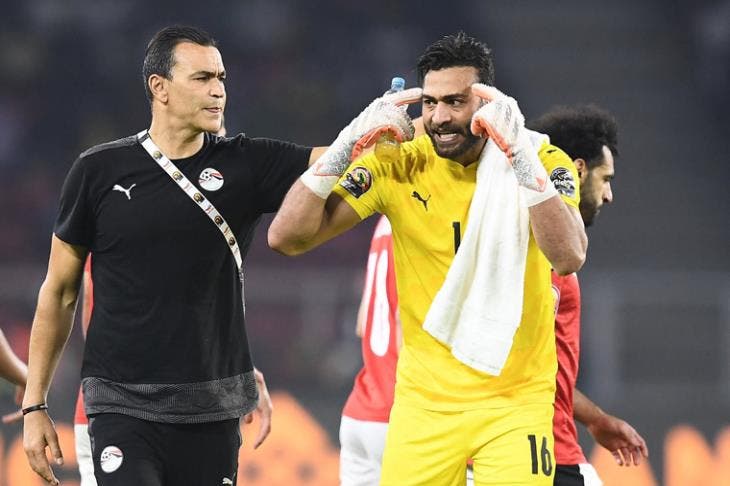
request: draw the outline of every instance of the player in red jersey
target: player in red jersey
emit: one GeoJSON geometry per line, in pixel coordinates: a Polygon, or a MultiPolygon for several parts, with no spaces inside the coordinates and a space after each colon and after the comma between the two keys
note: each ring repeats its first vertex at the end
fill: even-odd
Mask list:
{"type": "Polygon", "coordinates": [[[340,478],[342,486],[371,485],[378,484],[387,427],[394,396],[395,372],[401,338],[397,307],[397,296],[393,257],[393,245],[390,223],[383,215],[378,222],[370,246],[364,290],[357,317],[357,333],[362,339],[362,353],[364,365],[355,379],[354,387],[343,409],[340,430],[340,478]]]}
{"type": "MultiPolygon", "coordinates": [[[[561,276],[553,273],[552,278],[556,302],[556,339],[558,366],[554,422],[554,452],[557,463],[554,486],[597,486],[602,484],[595,471],[587,461],[578,442],[574,419],[584,424],[596,441],[611,452],[619,465],[638,465],[642,456],[648,457],[648,449],[644,440],[627,422],[606,413],[575,388],[578,373],[580,333],[580,289],[576,274],[561,276]]],[[[566,152],[575,161],[580,180],[580,212],[586,227],[593,223],[603,204],[610,204],[613,199],[611,184],[614,174],[614,157],[617,153],[617,124],[611,115],[594,105],[570,107],[557,107],[531,123],[530,128],[549,135],[551,142],[566,152]]],[[[558,191],[565,194],[576,190],[570,174],[550,174],[558,191]]]]}

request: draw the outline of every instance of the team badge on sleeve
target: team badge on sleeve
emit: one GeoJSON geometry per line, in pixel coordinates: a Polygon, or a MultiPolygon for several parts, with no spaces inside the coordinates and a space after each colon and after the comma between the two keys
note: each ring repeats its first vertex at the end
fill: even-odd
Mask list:
{"type": "Polygon", "coordinates": [[[558,167],[551,172],[550,179],[558,192],[562,195],[571,198],[575,196],[575,181],[571,171],[563,167],[558,167]]]}
{"type": "Polygon", "coordinates": [[[208,191],[216,191],[221,188],[224,182],[223,176],[218,170],[211,168],[206,168],[200,173],[198,181],[202,188],[208,191]]]}
{"type": "Polygon", "coordinates": [[[372,177],[369,171],[364,167],[359,166],[352,169],[340,183],[341,186],[357,199],[370,189],[372,182],[372,177]]]}

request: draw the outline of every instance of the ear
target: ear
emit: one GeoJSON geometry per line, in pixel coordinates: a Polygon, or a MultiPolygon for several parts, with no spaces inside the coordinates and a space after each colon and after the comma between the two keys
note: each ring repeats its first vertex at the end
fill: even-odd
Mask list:
{"type": "Polygon", "coordinates": [[[157,74],[153,74],[149,76],[147,83],[153,97],[153,101],[155,98],[163,103],[167,103],[168,98],[167,85],[167,80],[163,77],[157,74]]]}
{"type": "Polygon", "coordinates": [[[584,182],[587,176],[588,172],[588,168],[585,160],[581,158],[578,158],[573,161],[577,169],[580,181],[582,183],[584,182]]]}

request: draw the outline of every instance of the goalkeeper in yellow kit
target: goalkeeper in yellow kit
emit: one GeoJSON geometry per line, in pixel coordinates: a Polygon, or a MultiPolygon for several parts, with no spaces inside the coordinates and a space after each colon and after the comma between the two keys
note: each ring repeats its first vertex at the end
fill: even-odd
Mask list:
{"type": "MultiPolygon", "coordinates": [[[[570,174],[577,184],[576,169],[565,153],[546,142],[533,146],[517,103],[494,88],[494,73],[491,53],[485,45],[462,33],[441,39],[427,48],[417,64],[423,92],[414,89],[378,98],[346,127],[326,152],[292,187],[269,230],[269,244],[276,250],[292,255],[302,253],[340,234],[375,212],[385,214],[392,224],[400,313],[404,342],[398,364],[396,390],[385,449],[381,485],[463,485],[467,458],[474,458],[475,485],[551,485],[554,472],[552,424],[556,363],[550,269],[565,274],[578,270],[585,259],[586,241],[576,195],[561,198],[550,181],[550,174],[570,174]],[[530,222],[524,257],[523,297],[518,326],[500,371],[489,373],[458,360],[449,345],[437,339],[422,327],[430,306],[444,283],[465,232],[481,159],[488,141],[500,157],[499,163],[513,171],[509,180],[530,222]],[[371,153],[351,163],[352,156],[373,141],[386,129],[403,141],[400,160],[384,164],[371,153]],[[409,142],[414,130],[402,104],[421,99],[425,134],[409,142]]],[[[499,254],[499,247],[480,248],[483,255],[499,254]]]]}

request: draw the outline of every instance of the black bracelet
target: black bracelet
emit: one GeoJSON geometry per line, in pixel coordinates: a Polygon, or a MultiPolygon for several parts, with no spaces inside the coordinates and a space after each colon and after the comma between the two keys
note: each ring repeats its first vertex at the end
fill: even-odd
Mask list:
{"type": "Polygon", "coordinates": [[[45,403],[35,405],[31,406],[22,409],[22,415],[24,416],[32,412],[42,410],[47,410],[49,406],[45,403]]]}

